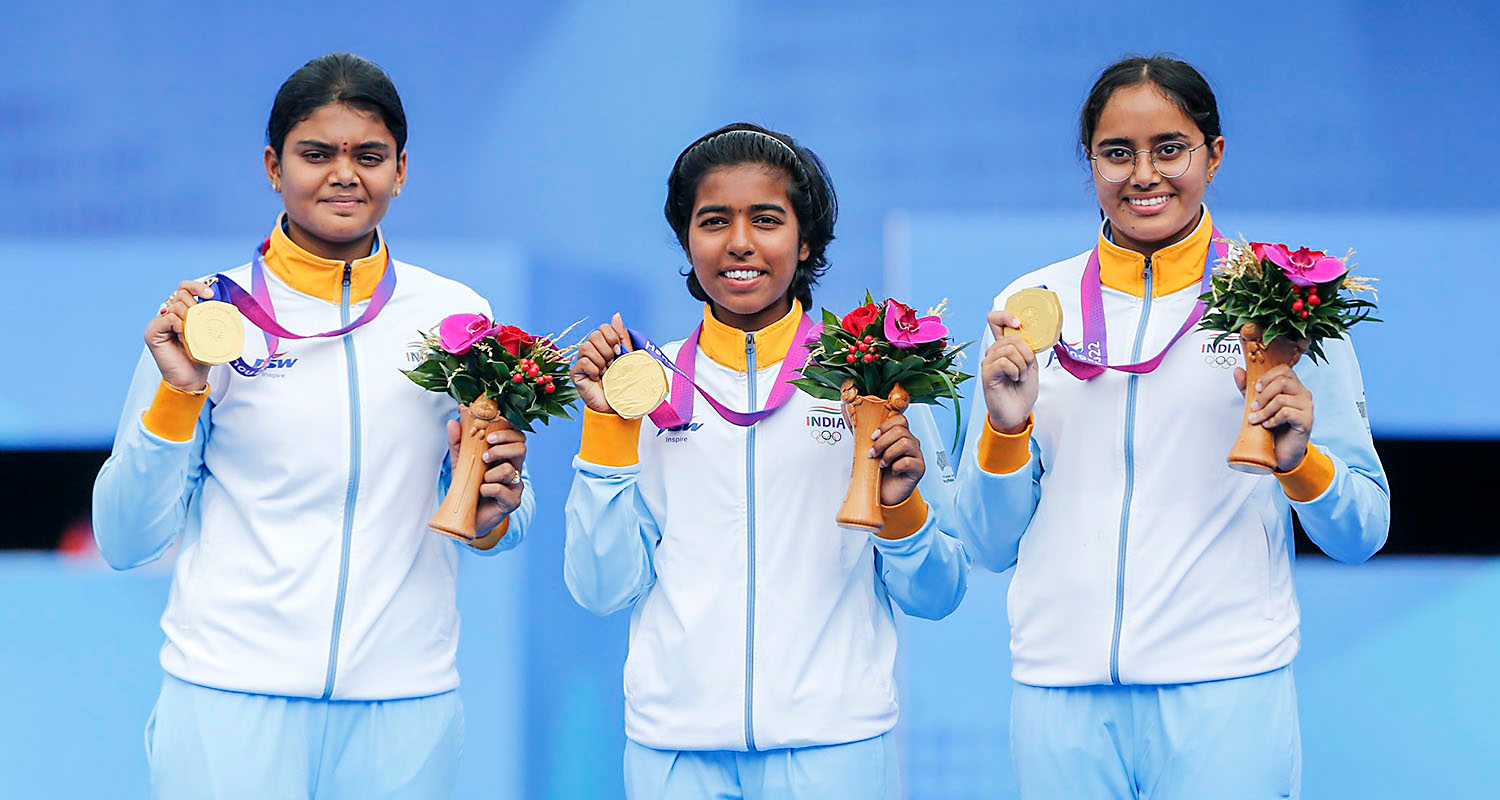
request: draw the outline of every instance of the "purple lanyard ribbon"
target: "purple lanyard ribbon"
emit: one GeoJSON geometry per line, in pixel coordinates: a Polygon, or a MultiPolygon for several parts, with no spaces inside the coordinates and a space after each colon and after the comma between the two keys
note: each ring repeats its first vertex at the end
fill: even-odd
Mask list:
{"type": "Polygon", "coordinates": [[[1219,230],[1214,228],[1203,271],[1198,299],[1186,320],[1165,347],[1153,358],[1133,364],[1109,364],[1107,358],[1107,337],[1101,287],[1101,269],[1098,245],[1093,250],[1081,280],[1081,303],[1083,314],[1083,339],[1080,346],[1076,347],[1060,342],[1054,346],[1054,352],[1064,369],[1078,379],[1087,381],[1099,376],[1109,369],[1135,374],[1148,374],[1159,366],[1171,348],[1202,319],[1208,308],[1207,304],[1200,296],[1212,290],[1213,264],[1216,253],[1221,259],[1226,253],[1219,230]]]}
{"type": "Polygon", "coordinates": [[[796,391],[792,383],[810,358],[809,342],[821,333],[821,325],[814,323],[809,315],[804,314],[796,332],[792,346],[783,360],[770,395],[763,410],[746,413],[730,409],[695,382],[696,358],[702,325],[698,326],[683,344],[674,363],[648,338],[634,329],[629,330],[633,347],[645,351],[681,379],[672,381],[671,396],[649,415],[658,428],[666,429],[684,426],[692,421],[694,409],[694,390],[706,400],[724,420],[741,427],[749,427],[768,417],[787,403],[796,391]]]}
{"type": "Polygon", "coordinates": [[[238,309],[244,317],[262,331],[267,345],[267,358],[258,366],[247,365],[243,359],[237,359],[230,364],[239,373],[247,377],[254,377],[267,368],[278,355],[279,340],[283,338],[295,340],[340,337],[357,329],[375,319],[394,294],[396,282],[394,263],[387,252],[387,266],[364,312],[354,321],[338,329],[327,332],[305,335],[292,332],[280,324],[276,318],[265,275],[264,254],[270,245],[268,240],[256,249],[251,264],[251,288],[249,292],[225,275],[217,273],[213,279],[214,300],[230,303],[238,309]]]}

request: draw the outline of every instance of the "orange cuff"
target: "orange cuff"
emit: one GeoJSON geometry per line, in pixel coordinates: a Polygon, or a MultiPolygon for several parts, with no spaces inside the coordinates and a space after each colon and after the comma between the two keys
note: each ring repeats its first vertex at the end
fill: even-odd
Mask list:
{"type": "Polygon", "coordinates": [[[641,426],[641,419],[627,420],[613,414],[604,414],[585,407],[582,440],[578,456],[585,461],[605,467],[627,467],[636,465],[639,460],[638,445],[641,426]]]}
{"type": "Polygon", "coordinates": [[[1030,441],[1034,426],[1034,416],[1028,418],[1026,427],[1020,433],[1008,434],[995,430],[987,417],[979,441],[976,455],[981,469],[988,474],[1005,475],[1015,473],[1027,464],[1030,458],[1030,441]]]}
{"type": "Polygon", "coordinates": [[[1336,473],[1335,465],[1328,455],[1315,445],[1309,444],[1306,455],[1301,463],[1291,471],[1275,473],[1289,499],[1295,502],[1309,502],[1323,495],[1332,484],[1336,473]]]}
{"type": "Polygon", "coordinates": [[[915,489],[906,500],[894,506],[881,505],[885,518],[885,528],[876,534],[882,539],[893,540],[903,539],[917,532],[927,522],[929,507],[919,490],[915,489]]]}
{"type": "Polygon", "coordinates": [[[468,544],[476,550],[485,551],[492,549],[501,541],[508,531],[510,523],[510,517],[508,516],[488,534],[482,537],[477,538],[468,544]]]}
{"type": "Polygon", "coordinates": [[[160,383],[152,404],[144,414],[143,421],[146,429],[155,435],[173,442],[184,443],[192,440],[198,418],[208,398],[209,386],[196,393],[183,392],[164,380],[160,383]]]}

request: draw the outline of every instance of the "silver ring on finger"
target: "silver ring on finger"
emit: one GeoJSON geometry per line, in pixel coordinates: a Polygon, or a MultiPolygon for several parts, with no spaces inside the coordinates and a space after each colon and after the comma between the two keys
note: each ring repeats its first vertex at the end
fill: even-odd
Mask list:
{"type": "Polygon", "coordinates": [[[516,471],[511,477],[508,482],[511,485],[518,485],[522,483],[522,476],[520,472],[516,471]]]}

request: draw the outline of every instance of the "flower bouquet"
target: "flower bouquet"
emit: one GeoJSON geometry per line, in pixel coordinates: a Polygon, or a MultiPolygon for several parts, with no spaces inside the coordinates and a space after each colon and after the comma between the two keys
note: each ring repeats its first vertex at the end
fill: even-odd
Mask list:
{"type": "Polygon", "coordinates": [[[911,307],[890,298],[879,304],[867,293],[865,304],[840,318],[825,308],[821,333],[810,346],[808,364],[801,370],[802,378],[792,383],[818,399],[842,401],[856,443],[850,489],[837,520],[843,527],[877,532],[884,526],[880,498],[881,466],[857,445],[871,441],[871,435],[890,415],[902,413],[910,403],[935,403],[943,399],[952,400],[956,418],[956,435],[962,436],[959,384],[971,377],[954,366],[967,345],[949,346],[948,330],[941,320],[945,302],[922,317],[911,307]]]}
{"type": "Polygon", "coordinates": [[[461,439],[459,457],[452,470],[452,482],[442,505],[429,523],[431,530],[465,541],[473,541],[478,500],[486,464],[482,460],[489,434],[509,427],[532,433],[534,422],[549,423],[553,417],[571,417],[570,411],[578,396],[568,376],[572,347],[558,349],[553,340],[560,337],[536,337],[515,326],[497,325],[481,314],[456,314],[443,319],[433,331],[423,334],[420,344],[426,358],[415,368],[402,372],[422,389],[448,394],[460,404],[461,439]]]}
{"type": "MultiPolygon", "coordinates": [[[[1327,338],[1342,338],[1351,326],[1362,321],[1381,321],[1371,315],[1376,303],[1354,296],[1362,292],[1375,296],[1375,279],[1349,274],[1352,252],[1341,258],[1305,248],[1293,251],[1283,244],[1233,243],[1228,256],[1214,269],[1211,291],[1199,298],[1211,306],[1197,327],[1221,333],[1215,343],[1234,333],[1240,336],[1247,371],[1245,415],[1248,419],[1255,396],[1254,386],[1264,373],[1279,365],[1293,366],[1305,352],[1314,363],[1327,359],[1320,344],[1327,338]]],[[[1277,466],[1272,433],[1261,425],[1250,425],[1246,420],[1228,458],[1231,468],[1252,473],[1271,473],[1277,466]]]]}

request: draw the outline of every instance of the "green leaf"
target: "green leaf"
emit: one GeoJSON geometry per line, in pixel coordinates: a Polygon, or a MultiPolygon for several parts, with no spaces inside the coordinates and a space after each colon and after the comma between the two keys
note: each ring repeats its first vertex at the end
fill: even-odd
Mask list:
{"type": "Polygon", "coordinates": [[[837,390],[825,386],[817,382],[804,379],[792,381],[792,384],[809,395],[818,399],[836,401],[841,399],[841,393],[837,390]]]}
{"type": "Polygon", "coordinates": [[[964,432],[962,418],[961,399],[955,386],[946,373],[938,373],[945,384],[952,402],[955,420],[954,440],[949,452],[951,459],[957,459],[961,447],[964,432]]]}
{"type": "Polygon", "coordinates": [[[448,381],[449,392],[461,403],[466,404],[474,402],[482,393],[482,388],[479,382],[467,374],[460,373],[451,375],[448,381]]]}
{"type": "Polygon", "coordinates": [[[446,380],[440,376],[431,376],[418,373],[414,370],[412,371],[403,371],[403,374],[415,384],[425,390],[446,393],[448,389],[446,380]]]}

